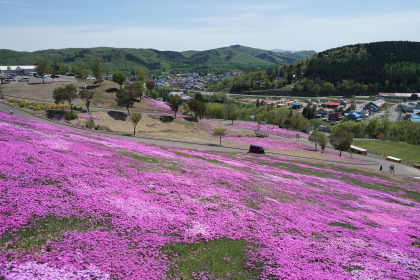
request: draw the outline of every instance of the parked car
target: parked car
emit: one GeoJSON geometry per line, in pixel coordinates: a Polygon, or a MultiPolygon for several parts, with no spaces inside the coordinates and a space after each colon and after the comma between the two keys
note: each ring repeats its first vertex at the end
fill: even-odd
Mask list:
{"type": "Polygon", "coordinates": [[[96,80],[96,78],[91,76],[87,76],[86,79],[87,80],[96,80]]]}
{"type": "Polygon", "coordinates": [[[53,74],[52,76],[51,74],[51,78],[59,78],[59,75],[57,75],[53,74]]]}
{"type": "Polygon", "coordinates": [[[21,78],[17,81],[22,82],[29,82],[29,78],[21,78]]]}
{"type": "Polygon", "coordinates": [[[68,72],[64,74],[67,76],[75,76],[75,74],[68,72]]]}
{"type": "Polygon", "coordinates": [[[264,148],[262,146],[254,145],[250,145],[248,153],[264,154],[265,154],[264,148]]]}

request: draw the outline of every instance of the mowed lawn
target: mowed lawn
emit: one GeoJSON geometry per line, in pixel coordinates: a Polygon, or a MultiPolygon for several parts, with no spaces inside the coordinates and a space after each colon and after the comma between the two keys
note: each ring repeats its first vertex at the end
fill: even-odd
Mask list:
{"type": "Polygon", "coordinates": [[[394,142],[385,141],[369,140],[354,140],[352,144],[365,149],[369,152],[384,156],[391,156],[399,158],[405,163],[412,164],[420,164],[420,146],[416,145],[406,144],[408,143],[394,142]]]}

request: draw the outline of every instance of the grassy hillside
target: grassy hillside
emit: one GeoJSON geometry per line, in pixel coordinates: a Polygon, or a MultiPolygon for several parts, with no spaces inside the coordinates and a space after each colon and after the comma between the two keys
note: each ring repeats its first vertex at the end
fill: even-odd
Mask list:
{"type": "Polygon", "coordinates": [[[106,72],[112,72],[118,70],[129,72],[140,66],[146,68],[152,72],[185,72],[200,71],[204,72],[211,71],[247,71],[265,69],[288,63],[292,63],[302,57],[308,58],[316,53],[312,51],[308,51],[295,53],[276,53],[269,51],[236,45],[234,46],[204,51],[188,51],[184,52],[162,51],[151,49],[110,48],[104,47],[81,49],[83,48],[75,48],[51,50],[46,50],[31,52],[19,52],[8,50],[0,50],[0,65],[14,65],[33,64],[42,57],[47,58],[51,62],[55,60],[64,63],[73,64],[79,61],[88,63],[94,58],[100,58],[104,64],[106,72]]]}
{"type": "Polygon", "coordinates": [[[355,145],[366,149],[370,152],[383,156],[391,156],[396,157],[402,159],[403,162],[407,164],[420,164],[420,150],[418,145],[413,145],[405,143],[384,141],[372,140],[354,140],[353,143],[355,145]]]}
{"type": "Polygon", "coordinates": [[[38,122],[0,113],[0,139],[2,154],[0,161],[0,277],[6,279],[274,279],[414,279],[418,275],[419,237],[419,206],[418,184],[406,178],[374,171],[370,172],[274,156],[241,153],[233,154],[160,147],[51,126],[38,122]]]}

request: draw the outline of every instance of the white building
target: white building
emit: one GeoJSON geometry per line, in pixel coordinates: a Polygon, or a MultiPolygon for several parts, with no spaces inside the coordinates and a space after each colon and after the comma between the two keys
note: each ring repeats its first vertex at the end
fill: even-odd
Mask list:
{"type": "Polygon", "coordinates": [[[36,66],[32,65],[27,65],[25,66],[0,66],[0,73],[11,73],[21,75],[26,75],[30,72],[35,72],[36,70],[36,66]]]}

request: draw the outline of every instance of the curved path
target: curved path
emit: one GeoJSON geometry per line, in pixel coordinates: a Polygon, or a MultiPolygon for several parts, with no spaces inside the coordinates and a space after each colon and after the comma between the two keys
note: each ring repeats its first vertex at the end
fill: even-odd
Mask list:
{"type": "MultiPolygon", "coordinates": [[[[124,134],[113,132],[108,132],[92,130],[88,130],[88,132],[112,136],[152,144],[191,149],[200,149],[226,152],[243,153],[247,152],[246,150],[238,148],[219,146],[220,145],[192,143],[183,141],[177,141],[164,139],[160,139],[124,134]]],[[[382,165],[384,172],[388,171],[390,165],[393,164],[397,174],[406,176],[415,177],[420,179],[420,170],[402,164],[394,163],[387,161],[383,158],[379,158],[368,156],[353,154],[354,158],[362,159],[366,162],[353,162],[343,161],[339,158],[330,160],[315,159],[328,163],[364,167],[375,170],[379,170],[379,166],[382,165]]],[[[41,118],[3,102],[0,102],[0,112],[9,113],[12,107],[14,115],[26,118],[45,122],[57,126],[62,126],[65,124],[58,123],[47,119],[41,118]]],[[[314,158],[301,156],[294,156],[287,154],[282,154],[280,151],[275,153],[266,153],[273,155],[281,155],[293,158],[309,159],[314,160],[314,158]]],[[[306,139],[300,137],[300,143],[311,146],[314,145],[306,139]]],[[[326,151],[333,153],[337,153],[337,151],[327,147],[326,151]]],[[[67,126],[70,128],[80,130],[84,130],[86,129],[67,126]]],[[[287,138],[275,137],[278,138],[285,139],[287,138]]]]}

